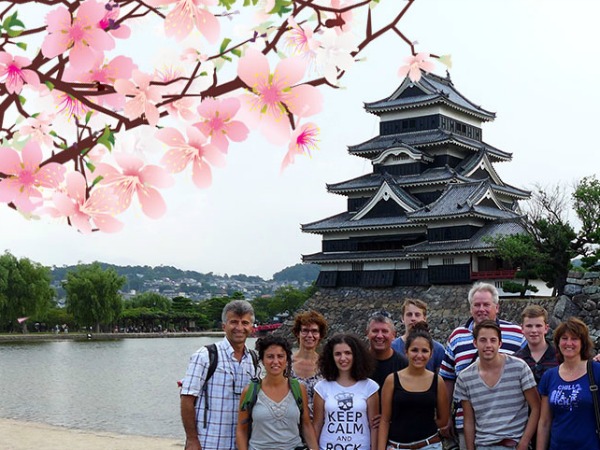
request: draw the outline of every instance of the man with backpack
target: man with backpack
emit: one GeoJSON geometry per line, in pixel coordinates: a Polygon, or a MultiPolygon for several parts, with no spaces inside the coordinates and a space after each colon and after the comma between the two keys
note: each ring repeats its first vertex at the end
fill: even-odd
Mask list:
{"type": "Polygon", "coordinates": [[[254,311],[249,302],[242,300],[236,300],[227,304],[222,311],[222,327],[226,336],[221,342],[200,348],[190,359],[187,371],[181,387],[181,415],[186,437],[185,450],[232,450],[236,448],[235,442],[239,403],[242,391],[251,379],[258,376],[258,360],[254,352],[246,348],[246,340],[252,332],[254,320],[254,311]]]}

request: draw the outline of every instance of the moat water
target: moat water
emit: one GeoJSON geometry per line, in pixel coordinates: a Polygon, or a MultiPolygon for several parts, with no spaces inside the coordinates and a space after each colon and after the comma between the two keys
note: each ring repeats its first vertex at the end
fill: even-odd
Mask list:
{"type": "MultiPolygon", "coordinates": [[[[179,411],[179,392],[176,381],[183,378],[190,355],[204,345],[223,338],[200,337],[196,338],[142,339],[126,339],[110,341],[71,341],[25,342],[0,344],[0,417],[44,423],[71,428],[137,435],[184,438],[179,411]]],[[[248,344],[254,346],[253,339],[248,344]]]]}

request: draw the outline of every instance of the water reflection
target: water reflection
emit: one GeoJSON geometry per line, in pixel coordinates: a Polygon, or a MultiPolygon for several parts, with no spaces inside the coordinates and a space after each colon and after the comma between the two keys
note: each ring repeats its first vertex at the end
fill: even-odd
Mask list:
{"type": "MultiPolygon", "coordinates": [[[[212,338],[166,338],[162,339],[127,339],[111,341],[61,341],[0,344],[0,417],[48,423],[54,425],[129,434],[181,438],[183,434],[179,416],[179,394],[176,383],[184,375],[190,355],[201,346],[216,341],[212,338]]],[[[249,345],[254,346],[253,340],[249,345]]]]}

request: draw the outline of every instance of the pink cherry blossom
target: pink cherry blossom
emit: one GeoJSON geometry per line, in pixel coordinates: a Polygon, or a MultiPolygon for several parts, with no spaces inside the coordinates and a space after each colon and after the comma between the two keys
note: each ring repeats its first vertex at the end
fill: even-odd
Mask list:
{"type": "Polygon", "coordinates": [[[170,147],[161,160],[169,172],[176,173],[181,172],[192,162],[192,179],[195,185],[199,188],[206,188],[210,186],[212,182],[212,174],[210,166],[221,167],[225,165],[225,159],[223,153],[214,145],[208,142],[207,137],[200,131],[192,126],[187,128],[188,141],[186,141],[183,135],[177,130],[173,128],[165,128],[160,130],[156,133],[155,137],[166,144],[170,147]]]}
{"type": "Polygon", "coordinates": [[[0,54],[0,78],[5,85],[8,92],[18,94],[21,92],[24,82],[35,87],[39,86],[40,82],[38,74],[32,70],[23,69],[31,64],[31,62],[28,58],[17,56],[13,56],[6,52],[2,51],[0,54]]]}
{"type": "Polygon", "coordinates": [[[50,125],[55,115],[49,114],[44,111],[34,117],[33,116],[26,119],[19,129],[20,136],[29,136],[33,141],[51,148],[53,140],[50,134],[51,129],[50,125]]]}
{"type": "Polygon", "coordinates": [[[114,48],[114,39],[98,25],[104,17],[106,11],[103,5],[93,0],[85,0],[77,9],[77,16],[72,18],[68,8],[61,6],[47,14],[46,21],[48,34],[42,44],[42,54],[48,58],[53,58],[69,50],[69,62],[79,70],[85,70],[91,68],[97,55],[114,48]]]}
{"type": "Polygon", "coordinates": [[[268,138],[273,138],[273,142],[278,142],[281,136],[289,136],[289,123],[286,116],[286,109],[302,118],[320,112],[322,105],[322,97],[320,92],[314,87],[310,85],[294,85],[300,82],[305,72],[307,64],[299,57],[286,58],[278,63],[273,73],[270,72],[269,62],[265,55],[254,49],[249,49],[239,62],[238,67],[238,77],[252,90],[253,94],[249,100],[251,110],[260,116],[263,131],[268,138]]]}
{"type": "Polygon", "coordinates": [[[398,74],[402,79],[408,75],[409,79],[414,82],[418,82],[421,78],[421,70],[427,72],[431,72],[435,67],[433,62],[429,59],[430,55],[426,53],[419,53],[419,54],[405,58],[405,64],[399,68],[398,74]]]}
{"type": "MultiPolygon", "coordinates": [[[[65,80],[70,81],[77,81],[83,83],[100,83],[106,85],[113,85],[118,78],[128,79],[132,77],[133,70],[137,68],[132,59],[124,56],[118,56],[107,62],[104,61],[104,57],[98,53],[91,68],[83,72],[77,71],[72,65],[65,70],[65,80]]],[[[104,95],[97,95],[86,97],[91,101],[101,105],[105,103],[110,106],[117,109],[122,109],[125,104],[125,96],[113,93],[107,93],[104,95]]]]}
{"type": "Polygon", "coordinates": [[[81,117],[85,115],[90,109],[78,99],[70,94],[55,89],[51,91],[51,94],[57,107],[58,113],[63,113],[69,120],[73,117],[81,117]]]}
{"type": "Polygon", "coordinates": [[[124,108],[124,112],[127,117],[132,120],[139,117],[144,114],[148,122],[151,126],[155,126],[159,119],[159,112],[155,104],[161,100],[161,87],[149,85],[153,77],[137,70],[133,70],[132,77],[136,85],[127,79],[118,79],[114,84],[115,90],[120,94],[133,98],[126,103],[124,108]]]}
{"type": "Polygon", "coordinates": [[[316,54],[315,52],[319,45],[319,41],[314,38],[313,31],[308,25],[302,26],[298,25],[294,19],[291,16],[288,20],[290,28],[286,35],[286,45],[291,49],[293,53],[311,58],[314,58],[316,54]]]}
{"type": "Polygon", "coordinates": [[[155,80],[165,83],[169,83],[163,88],[162,96],[170,100],[163,106],[172,117],[180,117],[188,122],[193,120],[197,117],[192,110],[191,110],[196,103],[193,98],[187,97],[179,98],[175,100],[170,99],[167,95],[175,95],[181,92],[187,81],[183,80],[177,80],[186,75],[180,71],[181,70],[172,66],[167,66],[160,70],[155,71],[155,80]]]}
{"type": "Polygon", "coordinates": [[[68,217],[70,224],[83,233],[89,233],[93,231],[93,227],[91,221],[101,231],[110,233],[119,231],[123,228],[123,223],[113,217],[118,200],[117,196],[111,193],[110,189],[104,188],[97,188],[92,191],[89,197],[86,198],[86,182],[84,176],[78,172],[70,172],[66,177],[66,188],[64,192],[58,191],[54,193],[52,199],[56,208],[56,212],[52,215],[68,217]]]}
{"type": "Polygon", "coordinates": [[[216,145],[222,152],[227,153],[230,139],[236,142],[241,142],[247,138],[249,131],[248,127],[240,121],[232,119],[236,114],[240,108],[240,101],[236,98],[227,98],[222,100],[218,100],[213,98],[205,98],[197,109],[198,113],[206,120],[193,124],[206,136],[210,136],[212,144],[216,145]]]}
{"type": "Polygon", "coordinates": [[[132,198],[136,194],[144,213],[149,217],[155,219],[163,215],[166,210],[166,205],[161,195],[155,187],[164,188],[173,185],[173,178],[162,168],[155,165],[144,165],[144,161],[139,157],[126,153],[115,153],[114,157],[117,163],[121,167],[121,171],[106,163],[99,163],[93,175],[104,177],[98,185],[110,187],[112,191],[119,198],[115,212],[119,213],[129,208],[132,198]]]}
{"type": "Polygon", "coordinates": [[[219,37],[220,31],[220,26],[216,17],[208,10],[201,6],[214,6],[218,4],[218,0],[151,0],[147,2],[153,6],[161,6],[175,3],[176,5],[168,14],[165,20],[165,34],[169,37],[174,37],[176,40],[181,41],[190,34],[195,26],[206,39],[212,44],[216,43],[219,37]]]}
{"type": "Polygon", "coordinates": [[[37,142],[30,140],[23,149],[20,156],[15,150],[5,147],[0,147],[0,172],[8,176],[0,181],[0,202],[13,202],[18,209],[24,212],[31,212],[42,205],[42,194],[39,188],[57,188],[64,178],[65,167],[57,163],[50,163],[40,167],[43,157],[42,150],[37,142]]]}
{"type": "Polygon", "coordinates": [[[116,23],[120,14],[120,7],[118,3],[109,1],[105,6],[105,14],[98,24],[98,27],[109,33],[116,38],[125,39],[129,38],[131,31],[127,25],[116,23]]]}
{"type": "Polygon", "coordinates": [[[197,49],[193,48],[187,48],[180,54],[180,60],[191,63],[199,62],[203,62],[208,60],[208,55],[201,53],[197,49]]]}
{"type": "Polygon", "coordinates": [[[311,154],[311,150],[317,149],[319,129],[317,125],[313,123],[307,123],[297,127],[293,132],[291,140],[288,147],[288,151],[283,159],[281,167],[282,172],[288,165],[293,164],[297,155],[311,154]]]}

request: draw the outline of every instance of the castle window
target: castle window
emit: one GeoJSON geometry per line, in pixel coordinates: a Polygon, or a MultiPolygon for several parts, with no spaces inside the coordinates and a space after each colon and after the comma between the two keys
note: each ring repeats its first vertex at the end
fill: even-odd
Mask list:
{"type": "Polygon", "coordinates": [[[422,269],[423,267],[423,261],[421,260],[412,260],[414,261],[410,261],[410,268],[411,270],[422,269]]]}
{"type": "Polygon", "coordinates": [[[442,262],[444,266],[445,265],[454,265],[454,258],[443,258],[442,262]]]}
{"type": "Polygon", "coordinates": [[[352,263],[352,271],[363,271],[364,269],[364,263],[360,262],[354,262],[356,263],[352,263]]]}

